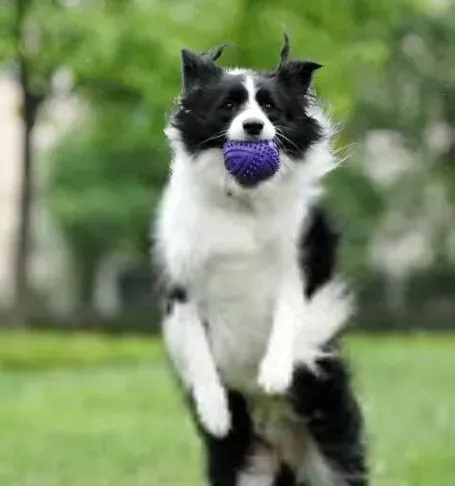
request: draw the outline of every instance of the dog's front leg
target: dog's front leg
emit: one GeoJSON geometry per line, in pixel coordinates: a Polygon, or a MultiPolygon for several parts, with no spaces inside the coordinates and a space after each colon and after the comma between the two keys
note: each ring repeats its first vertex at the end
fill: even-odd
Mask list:
{"type": "Polygon", "coordinates": [[[282,278],[275,310],[273,324],[265,355],[260,365],[259,374],[259,384],[267,393],[278,394],[285,392],[291,383],[294,364],[294,353],[295,341],[300,330],[306,313],[307,302],[302,291],[303,286],[297,265],[290,265],[290,269],[282,278]]]}
{"type": "Polygon", "coordinates": [[[352,310],[352,297],[341,281],[332,280],[323,286],[309,299],[304,296],[302,280],[298,271],[294,274],[288,274],[287,278],[283,280],[277,303],[273,325],[266,353],[260,366],[259,379],[260,386],[268,393],[279,394],[287,390],[292,380],[293,371],[295,366],[304,366],[314,373],[318,373],[318,360],[328,357],[324,347],[340,330],[347,323],[352,310]]]}
{"type": "Polygon", "coordinates": [[[227,435],[230,429],[231,421],[226,391],[221,382],[210,348],[205,329],[198,314],[197,307],[193,302],[187,300],[186,294],[180,293],[180,298],[171,302],[168,315],[165,319],[163,328],[165,341],[171,358],[184,385],[192,395],[199,420],[209,433],[217,437],[223,437],[227,435]]]}

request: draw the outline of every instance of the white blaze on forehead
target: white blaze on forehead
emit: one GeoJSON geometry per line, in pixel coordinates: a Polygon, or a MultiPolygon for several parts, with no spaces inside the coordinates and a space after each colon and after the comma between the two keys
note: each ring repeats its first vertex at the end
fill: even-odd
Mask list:
{"type": "Polygon", "coordinates": [[[247,75],[251,72],[249,70],[242,68],[231,68],[226,70],[227,74],[234,75],[247,75]]]}
{"type": "Polygon", "coordinates": [[[246,89],[248,93],[248,103],[250,104],[254,104],[258,106],[256,99],[257,86],[256,85],[254,79],[251,75],[246,75],[243,84],[246,89]]]}
{"type": "Polygon", "coordinates": [[[258,88],[252,75],[247,71],[238,70],[230,73],[233,74],[240,74],[244,76],[243,86],[244,86],[248,94],[247,102],[245,103],[240,112],[232,121],[227,133],[229,139],[236,140],[245,140],[249,138],[243,128],[243,124],[247,121],[255,121],[263,123],[263,129],[261,134],[258,138],[262,140],[270,140],[274,138],[276,134],[276,130],[260,106],[256,99],[256,95],[258,88]]]}

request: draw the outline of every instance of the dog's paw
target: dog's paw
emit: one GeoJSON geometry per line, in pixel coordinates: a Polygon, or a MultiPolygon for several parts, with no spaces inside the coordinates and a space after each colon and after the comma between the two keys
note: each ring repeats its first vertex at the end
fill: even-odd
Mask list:
{"type": "Polygon", "coordinates": [[[194,397],[197,413],[202,426],[212,435],[219,438],[227,436],[231,427],[231,417],[226,394],[224,389],[220,386],[213,386],[209,387],[201,387],[194,390],[194,397]]]}
{"type": "Polygon", "coordinates": [[[291,360],[283,356],[279,356],[275,357],[271,355],[266,355],[260,366],[258,382],[259,385],[266,393],[276,395],[282,394],[287,391],[291,384],[293,372],[293,364],[291,360]]]}

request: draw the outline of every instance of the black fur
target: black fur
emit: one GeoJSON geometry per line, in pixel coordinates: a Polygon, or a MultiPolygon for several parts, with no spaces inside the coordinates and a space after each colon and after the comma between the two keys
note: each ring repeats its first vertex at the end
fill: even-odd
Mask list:
{"type": "MultiPolygon", "coordinates": [[[[182,55],[182,77],[183,81],[182,90],[184,94],[200,86],[204,86],[220,76],[222,72],[221,68],[216,65],[213,61],[217,58],[216,55],[210,55],[207,53],[199,55],[187,49],[183,49],[181,53],[182,55]]],[[[218,56],[222,53],[220,52],[218,56]]]]}
{"type": "Polygon", "coordinates": [[[299,266],[305,277],[306,284],[305,293],[307,297],[311,297],[318,288],[329,281],[336,269],[337,250],[339,239],[339,234],[326,212],[320,205],[313,209],[308,227],[303,229],[299,242],[299,266]]]}
{"type": "Polygon", "coordinates": [[[315,119],[308,115],[307,110],[312,95],[307,91],[311,75],[308,71],[308,78],[304,83],[306,87],[304,89],[298,78],[288,79],[282,75],[287,72],[287,66],[277,73],[261,75],[257,77],[255,81],[259,87],[256,97],[257,101],[266,112],[267,116],[274,125],[279,127],[284,137],[280,138],[280,144],[287,155],[298,161],[302,158],[307,150],[322,137],[321,128],[315,119]],[[271,105],[271,109],[266,109],[266,105],[271,105]]]}
{"type": "Polygon", "coordinates": [[[188,301],[188,297],[186,289],[180,285],[174,285],[169,288],[166,294],[165,305],[165,314],[168,315],[172,312],[173,308],[176,303],[184,303],[188,301]]]}
{"type": "Polygon", "coordinates": [[[236,486],[236,480],[238,472],[242,470],[246,465],[248,454],[254,442],[254,434],[253,425],[246,399],[239,393],[230,389],[228,393],[228,399],[232,422],[232,427],[227,437],[223,439],[216,438],[207,433],[199,424],[199,429],[205,445],[206,451],[206,472],[210,486],[236,486]]]}
{"type": "Polygon", "coordinates": [[[237,75],[228,75],[221,73],[216,79],[209,84],[194,88],[182,97],[176,111],[171,118],[171,124],[180,131],[186,148],[190,153],[194,153],[211,148],[221,148],[226,141],[224,133],[242,105],[247,101],[248,95],[247,91],[242,82],[244,77],[237,75]]]}
{"type": "Polygon", "coordinates": [[[289,465],[283,463],[280,468],[274,479],[273,486],[297,486],[297,480],[294,472],[289,465]]]}
{"type": "Polygon", "coordinates": [[[308,428],[320,451],[349,486],[368,486],[367,473],[365,461],[365,449],[363,439],[363,428],[361,412],[351,389],[348,367],[339,356],[335,356],[319,361],[320,374],[316,375],[304,369],[296,370],[291,390],[291,401],[294,411],[301,417],[307,420],[308,428]]]}

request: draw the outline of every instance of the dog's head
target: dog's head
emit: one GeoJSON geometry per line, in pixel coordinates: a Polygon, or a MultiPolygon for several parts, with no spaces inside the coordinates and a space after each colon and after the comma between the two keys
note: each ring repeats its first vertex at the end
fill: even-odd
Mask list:
{"type": "Polygon", "coordinates": [[[166,132],[175,150],[185,154],[187,159],[204,171],[206,180],[220,185],[222,181],[233,184],[222,163],[222,148],[227,140],[275,140],[280,149],[280,159],[288,170],[293,164],[305,163],[306,155],[310,148],[327,137],[327,121],[322,115],[311,92],[311,84],[314,72],[322,66],[314,61],[289,60],[289,42],[286,34],[278,65],[271,71],[259,72],[247,69],[224,69],[215,63],[225,49],[224,45],[199,55],[187,49],[182,49],[182,87],[180,96],[166,132]]]}

